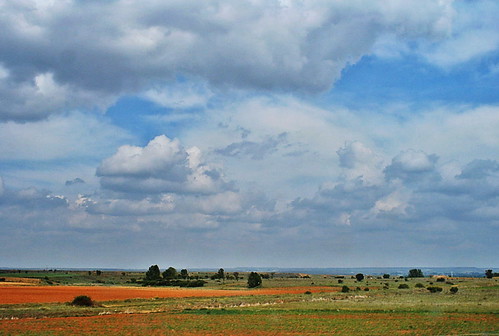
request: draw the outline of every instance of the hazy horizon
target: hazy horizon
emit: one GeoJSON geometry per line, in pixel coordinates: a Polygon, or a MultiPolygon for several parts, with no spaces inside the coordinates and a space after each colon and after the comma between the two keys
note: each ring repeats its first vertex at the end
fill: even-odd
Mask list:
{"type": "Polygon", "coordinates": [[[499,2],[491,0],[327,1],[159,1],[147,2],[116,0],[102,2],[30,0],[0,3],[0,265],[23,267],[51,265],[144,268],[152,264],[187,267],[246,267],[241,265],[280,265],[284,267],[336,267],[400,265],[476,265],[493,268],[499,257],[499,24],[499,2]]]}

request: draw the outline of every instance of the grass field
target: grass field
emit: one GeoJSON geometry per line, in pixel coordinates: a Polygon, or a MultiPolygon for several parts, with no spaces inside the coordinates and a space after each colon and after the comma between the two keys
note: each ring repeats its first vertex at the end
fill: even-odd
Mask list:
{"type": "MultiPolygon", "coordinates": [[[[100,302],[95,307],[75,307],[64,302],[11,304],[0,304],[0,335],[230,335],[499,335],[499,282],[495,279],[476,279],[452,278],[440,283],[431,278],[405,279],[365,279],[359,282],[346,276],[341,284],[332,276],[312,276],[306,279],[279,278],[277,274],[274,279],[264,280],[262,289],[250,290],[245,289],[245,280],[220,282],[210,280],[205,288],[194,289],[164,288],[158,290],[179,292],[196,291],[197,297],[170,297],[132,298],[100,302]],[[432,285],[442,287],[442,292],[431,293],[425,288],[432,285]],[[346,293],[339,291],[344,284],[352,290],[346,293]],[[231,296],[222,296],[223,291],[236,293],[231,296]],[[454,295],[449,291],[454,286],[459,290],[454,295]],[[399,289],[400,284],[407,284],[409,289],[399,289]],[[416,287],[419,282],[423,288],[416,287]]],[[[86,283],[84,279],[88,274],[70,274],[64,274],[85,285],[77,295],[84,295],[89,283],[110,290],[114,288],[95,282],[92,274],[86,283]]],[[[110,282],[116,282],[126,274],[101,274],[110,282]]],[[[62,287],[53,285],[46,288],[62,287]]]]}

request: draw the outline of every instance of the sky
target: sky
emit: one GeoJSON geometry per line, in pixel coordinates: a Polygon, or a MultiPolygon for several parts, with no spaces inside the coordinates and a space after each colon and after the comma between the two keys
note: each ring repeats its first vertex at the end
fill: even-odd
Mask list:
{"type": "Polygon", "coordinates": [[[0,267],[83,267],[146,268],[153,264],[165,267],[342,267],[449,266],[499,267],[499,5],[496,0],[321,0],[159,1],[0,0],[0,267]]]}

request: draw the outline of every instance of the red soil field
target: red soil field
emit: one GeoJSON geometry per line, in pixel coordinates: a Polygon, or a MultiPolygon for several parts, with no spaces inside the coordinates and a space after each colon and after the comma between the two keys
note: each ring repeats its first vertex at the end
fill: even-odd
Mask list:
{"type": "Polygon", "coordinates": [[[245,290],[224,290],[202,289],[190,289],[157,287],[153,288],[123,287],[87,286],[0,286],[0,304],[40,303],[55,302],[70,302],[75,296],[82,295],[86,295],[97,301],[121,300],[139,298],[153,298],[202,297],[260,295],[291,294],[299,294],[308,291],[315,293],[322,292],[333,292],[338,291],[338,288],[330,287],[301,287],[279,288],[272,288],[245,290]]]}
{"type": "Polygon", "coordinates": [[[0,334],[11,335],[24,334],[28,329],[30,335],[176,335],[182,336],[205,335],[209,336],[244,335],[267,336],[287,335],[402,335],[406,334],[418,336],[433,335],[486,335],[498,321],[497,317],[491,314],[447,314],[436,316],[414,313],[385,313],[339,314],[329,312],[317,315],[308,313],[296,314],[263,315],[259,314],[223,315],[197,315],[164,313],[154,314],[127,314],[81,317],[66,317],[35,319],[0,320],[0,334]],[[449,323],[449,319],[462,319],[473,323],[457,324],[449,323]],[[479,332],[466,332],[471,329],[479,332]],[[311,318],[316,320],[311,322],[311,318]]]}

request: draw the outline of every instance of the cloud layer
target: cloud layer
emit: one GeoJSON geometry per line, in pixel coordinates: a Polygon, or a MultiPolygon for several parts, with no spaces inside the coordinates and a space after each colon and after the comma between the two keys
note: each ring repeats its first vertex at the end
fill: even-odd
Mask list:
{"type": "Polygon", "coordinates": [[[212,1],[202,6],[193,1],[169,2],[152,1],[146,4],[130,1],[115,0],[99,4],[79,1],[47,2],[35,1],[9,2],[1,4],[0,44],[8,47],[0,50],[0,96],[3,102],[0,112],[0,120],[33,120],[74,108],[106,108],[122,94],[146,92],[154,100],[163,101],[172,95],[157,92],[162,82],[171,81],[180,76],[191,76],[201,78],[220,88],[242,88],[262,90],[321,91],[329,88],[340,76],[341,72],[347,65],[355,63],[364,55],[371,53],[376,41],[387,34],[393,34],[402,41],[443,38],[451,32],[453,12],[450,1],[407,1],[402,4],[396,1],[371,2],[359,1],[302,2],[294,1],[242,1],[236,2],[212,1]]]}

